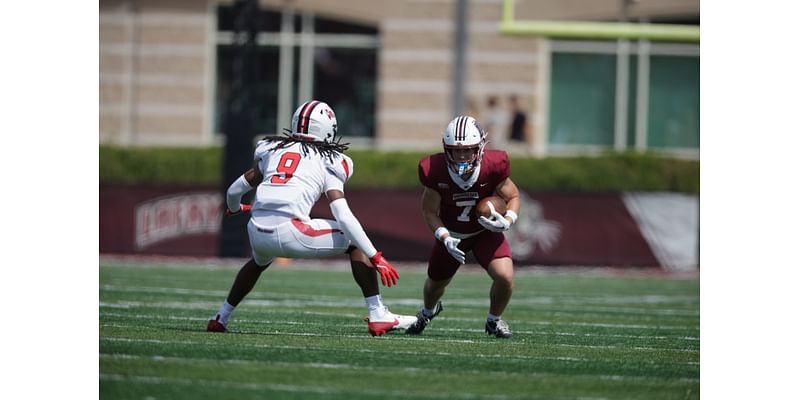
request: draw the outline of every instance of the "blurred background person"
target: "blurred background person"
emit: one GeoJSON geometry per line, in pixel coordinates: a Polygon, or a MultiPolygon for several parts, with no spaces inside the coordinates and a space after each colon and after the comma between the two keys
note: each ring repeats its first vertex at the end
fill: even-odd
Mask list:
{"type": "Polygon", "coordinates": [[[510,116],[510,124],[508,132],[509,143],[509,147],[513,149],[524,149],[526,152],[532,139],[528,122],[528,118],[527,114],[521,105],[519,98],[516,94],[512,94],[509,98],[510,116]]]}
{"type": "Polygon", "coordinates": [[[490,95],[487,99],[485,112],[482,121],[482,125],[487,134],[487,146],[490,148],[507,150],[505,133],[507,130],[507,118],[506,114],[499,103],[499,98],[494,95],[490,95]]]}

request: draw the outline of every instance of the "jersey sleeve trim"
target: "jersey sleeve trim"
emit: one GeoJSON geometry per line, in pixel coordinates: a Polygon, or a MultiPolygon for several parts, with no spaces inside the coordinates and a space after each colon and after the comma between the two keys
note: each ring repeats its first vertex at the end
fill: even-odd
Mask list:
{"type": "Polygon", "coordinates": [[[348,179],[349,179],[350,173],[350,169],[347,164],[347,161],[343,159],[341,162],[342,166],[344,170],[345,178],[348,179]]]}
{"type": "Polygon", "coordinates": [[[435,187],[431,181],[430,173],[431,175],[431,158],[432,157],[428,156],[420,160],[418,168],[418,173],[419,179],[422,185],[433,188],[435,187]]]}

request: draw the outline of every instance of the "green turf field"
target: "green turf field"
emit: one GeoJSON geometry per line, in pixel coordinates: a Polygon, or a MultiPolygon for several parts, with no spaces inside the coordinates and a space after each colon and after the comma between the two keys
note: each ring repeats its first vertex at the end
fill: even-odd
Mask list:
{"type": "MultiPolygon", "coordinates": [[[[443,298],[444,310],[418,338],[393,331],[382,337],[371,337],[361,319],[366,313],[362,297],[344,263],[325,269],[295,261],[291,267],[270,267],[252,293],[234,313],[227,334],[205,333],[206,320],[218,309],[238,269],[234,267],[100,264],[100,305],[99,382],[101,399],[528,399],[699,399],[700,352],[699,280],[623,277],[517,271],[514,295],[504,317],[516,335],[510,341],[489,337],[482,331],[488,305],[489,278],[482,271],[466,270],[458,273],[443,298]]],[[[415,314],[420,306],[424,269],[400,269],[400,286],[383,289],[384,300],[394,313],[415,314]]]]}

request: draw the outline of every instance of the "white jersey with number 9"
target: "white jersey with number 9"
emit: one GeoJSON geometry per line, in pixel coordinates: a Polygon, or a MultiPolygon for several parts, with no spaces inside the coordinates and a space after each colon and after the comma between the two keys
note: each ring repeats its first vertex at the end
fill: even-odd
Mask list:
{"type": "Polygon", "coordinates": [[[332,189],[343,191],[344,184],[353,175],[353,162],[351,158],[341,153],[336,152],[330,158],[319,153],[308,145],[305,153],[300,142],[281,149],[273,150],[280,142],[262,140],[258,142],[254,155],[255,160],[264,178],[257,188],[252,210],[253,216],[258,216],[260,211],[276,212],[293,216],[308,222],[311,209],[322,193],[332,189]]]}

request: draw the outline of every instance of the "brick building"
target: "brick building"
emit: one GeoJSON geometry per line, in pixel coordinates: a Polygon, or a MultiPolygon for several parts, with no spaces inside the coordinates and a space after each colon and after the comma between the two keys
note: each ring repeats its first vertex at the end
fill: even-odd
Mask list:
{"type": "MultiPolygon", "coordinates": [[[[630,40],[569,40],[542,37],[502,35],[498,29],[502,14],[502,0],[467,0],[463,98],[454,98],[457,0],[293,0],[261,0],[251,19],[251,29],[258,34],[249,64],[252,80],[245,86],[254,100],[255,136],[275,133],[288,126],[290,115],[298,103],[313,97],[329,102],[337,112],[341,132],[356,146],[384,149],[438,149],[438,136],[460,103],[464,112],[490,122],[489,97],[496,97],[501,111],[494,145],[522,154],[579,154],[629,148],[656,150],[689,157],[699,157],[699,43],[670,43],[630,40]],[[528,118],[529,140],[518,145],[506,141],[510,118],[508,99],[515,94],[528,118]]],[[[100,36],[100,143],[125,146],[216,146],[224,142],[224,117],[232,105],[231,92],[237,78],[235,58],[243,22],[233,1],[165,0],[100,0],[100,36]]],[[[699,25],[699,0],[517,0],[514,10],[517,19],[538,20],[673,23],[699,25]]]]}

